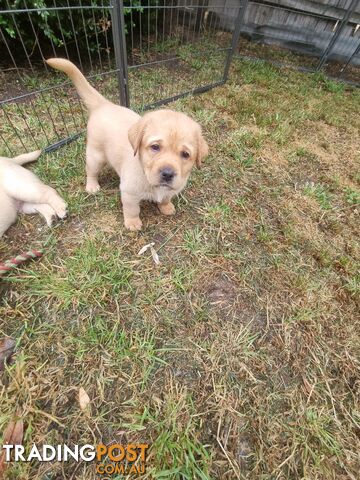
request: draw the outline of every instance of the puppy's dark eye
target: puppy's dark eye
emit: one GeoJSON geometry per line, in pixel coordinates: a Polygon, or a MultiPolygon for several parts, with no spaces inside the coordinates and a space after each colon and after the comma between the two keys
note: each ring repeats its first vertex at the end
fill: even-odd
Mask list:
{"type": "Polygon", "coordinates": [[[186,159],[190,157],[190,156],[189,152],[185,151],[182,151],[180,155],[181,155],[182,158],[186,159]]]}
{"type": "Polygon", "coordinates": [[[153,144],[149,147],[155,152],[161,151],[160,150],[160,145],[158,144],[153,144]]]}

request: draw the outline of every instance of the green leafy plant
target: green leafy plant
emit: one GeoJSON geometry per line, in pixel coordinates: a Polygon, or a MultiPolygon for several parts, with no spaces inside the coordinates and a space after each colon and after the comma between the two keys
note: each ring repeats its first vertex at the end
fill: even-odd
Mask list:
{"type": "MultiPolygon", "coordinates": [[[[111,15],[110,0],[90,0],[85,3],[80,0],[76,5],[66,0],[59,0],[55,3],[51,0],[28,0],[25,5],[29,12],[9,13],[0,14],[0,25],[9,48],[23,54],[25,48],[28,55],[36,60],[39,44],[44,54],[52,52],[52,47],[62,49],[66,52],[76,50],[80,53],[87,52],[94,52],[98,50],[108,50],[112,42],[111,37],[112,20],[111,15]],[[88,5],[89,8],[80,8],[88,5]],[[80,6],[79,10],[73,8],[80,6]]],[[[148,22],[149,14],[153,25],[154,9],[144,10],[140,4],[140,0],[131,1],[131,8],[125,1],[124,15],[126,32],[138,26],[140,21],[144,24],[148,22]]],[[[23,0],[9,0],[5,8],[9,10],[25,9],[23,0]]],[[[149,5],[154,6],[158,5],[158,0],[152,0],[149,5]]]]}

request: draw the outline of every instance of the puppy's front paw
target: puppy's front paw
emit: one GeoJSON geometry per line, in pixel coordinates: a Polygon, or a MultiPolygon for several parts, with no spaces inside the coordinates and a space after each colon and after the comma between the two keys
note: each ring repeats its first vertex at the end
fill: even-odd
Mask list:
{"type": "Polygon", "coordinates": [[[174,215],[176,210],[175,209],[174,205],[170,202],[169,202],[165,204],[158,204],[158,207],[161,213],[165,215],[174,215]]]}
{"type": "Polygon", "coordinates": [[[50,227],[53,227],[57,220],[57,218],[56,214],[53,214],[47,217],[46,218],[47,225],[50,227]]]}
{"type": "Polygon", "coordinates": [[[135,218],[129,218],[125,219],[124,223],[126,228],[131,231],[137,231],[141,230],[142,224],[142,223],[139,217],[135,218]]]}
{"type": "Polygon", "coordinates": [[[86,187],[85,187],[87,192],[93,194],[95,194],[99,192],[100,190],[100,185],[98,183],[92,182],[87,182],[86,187]]]}
{"type": "Polygon", "coordinates": [[[60,204],[60,201],[59,204],[56,209],[56,214],[59,219],[65,219],[67,216],[67,205],[63,200],[60,204]]]}

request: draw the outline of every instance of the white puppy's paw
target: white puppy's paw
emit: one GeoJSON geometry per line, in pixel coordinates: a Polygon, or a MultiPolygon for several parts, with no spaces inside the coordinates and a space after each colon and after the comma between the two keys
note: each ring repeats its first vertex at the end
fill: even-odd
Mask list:
{"type": "Polygon", "coordinates": [[[86,186],[86,190],[88,193],[95,194],[99,192],[100,190],[100,185],[98,183],[92,182],[87,182],[86,186]]]}
{"type": "Polygon", "coordinates": [[[67,204],[65,203],[66,202],[62,200],[58,202],[55,209],[56,214],[59,219],[64,219],[66,218],[68,213],[67,210],[67,204]]]}
{"type": "Polygon", "coordinates": [[[158,204],[158,207],[160,211],[163,215],[174,215],[176,211],[174,205],[170,202],[169,202],[165,204],[158,204]]]}
{"type": "MultiPolygon", "coordinates": [[[[43,205],[36,205],[35,210],[42,215],[45,219],[48,226],[51,227],[55,224],[57,220],[57,216],[55,211],[50,205],[46,204],[41,204],[43,205]]],[[[29,204],[28,207],[29,209],[29,204]]]]}
{"type": "Polygon", "coordinates": [[[142,223],[139,217],[135,218],[128,218],[124,220],[125,226],[128,230],[133,231],[137,231],[141,230],[142,227],[142,223]]]}
{"type": "Polygon", "coordinates": [[[53,227],[57,220],[57,218],[56,214],[54,214],[48,217],[46,217],[46,220],[47,224],[49,227],[53,227]]]}

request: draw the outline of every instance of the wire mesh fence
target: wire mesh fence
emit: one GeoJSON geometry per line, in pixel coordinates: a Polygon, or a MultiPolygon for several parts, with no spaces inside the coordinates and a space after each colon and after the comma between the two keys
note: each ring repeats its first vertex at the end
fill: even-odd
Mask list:
{"type": "Polygon", "coordinates": [[[233,53],[250,58],[259,58],[312,71],[323,69],[329,74],[359,83],[360,45],[360,2],[356,0],[323,0],[313,1],[281,0],[277,2],[238,0],[130,0],[126,2],[119,0],[48,0],[34,1],[5,0],[0,7],[0,46],[2,54],[0,58],[0,133],[2,154],[10,155],[36,148],[54,149],[76,138],[86,128],[86,113],[73,86],[64,75],[50,69],[43,60],[54,56],[68,58],[80,68],[95,88],[111,100],[139,111],[164,104],[191,92],[199,93],[226,82],[233,53]]]}
{"type": "Polygon", "coordinates": [[[111,10],[107,4],[84,6],[81,1],[76,5],[67,1],[59,5],[54,1],[51,6],[39,8],[27,8],[27,3],[23,2],[24,8],[11,8],[11,3],[7,1],[7,9],[1,12],[0,30],[1,50],[3,54],[1,60],[1,138],[6,151],[11,154],[20,150],[30,150],[36,148],[55,147],[73,139],[84,130],[86,123],[86,114],[72,84],[64,77],[56,74],[45,64],[44,59],[55,56],[61,56],[71,59],[79,66],[103,93],[117,100],[113,92],[117,84],[114,58],[113,39],[110,27],[111,10]]]}
{"type": "MultiPolygon", "coordinates": [[[[5,154],[12,154],[18,151],[45,147],[48,151],[73,139],[86,128],[86,114],[72,85],[64,76],[50,69],[43,60],[54,56],[67,58],[76,63],[93,85],[109,99],[137,110],[142,110],[163,104],[191,92],[200,92],[224,83],[232,47],[232,34],[221,30],[214,17],[205,22],[206,2],[193,0],[181,2],[174,0],[170,2],[150,0],[146,2],[130,1],[125,4],[118,0],[93,2],[90,6],[79,0],[74,6],[74,2],[53,0],[51,6],[31,8],[23,1],[23,8],[15,7],[7,0],[5,10],[0,11],[0,44],[4,54],[1,60],[1,137],[5,154]]],[[[224,7],[224,2],[214,2],[213,9],[220,13],[224,7]]],[[[240,6],[236,6],[231,9],[236,17],[240,6]]]]}
{"type": "MultiPolygon", "coordinates": [[[[130,4],[129,8],[131,16],[130,28],[126,35],[126,44],[128,48],[128,65],[130,100],[132,106],[142,105],[146,108],[163,104],[191,92],[201,92],[218,85],[224,83],[232,50],[232,34],[221,28],[215,17],[207,18],[207,2],[196,0],[183,2],[173,0],[154,6],[149,3],[143,6],[140,12],[135,13],[137,8],[130,4]]],[[[214,2],[212,11],[222,13],[225,7],[223,2],[214,2]]],[[[231,14],[236,18],[239,12],[239,5],[230,8],[231,14]]]]}
{"type": "Polygon", "coordinates": [[[241,36],[238,55],[243,57],[267,60],[281,66],[288,66],[311,72],[322,70],[329,76],[360,85],[360,2],[356,0],[320,0],[316,1],[280,0],[278,2],[260,1],[249,1],[246,6],[246,10],[241,28],[241,36]]]}

